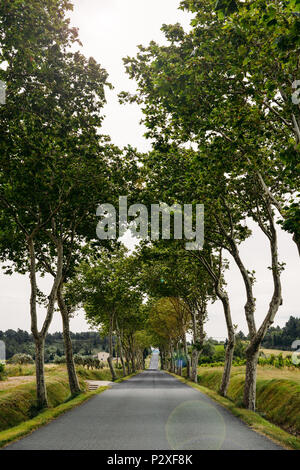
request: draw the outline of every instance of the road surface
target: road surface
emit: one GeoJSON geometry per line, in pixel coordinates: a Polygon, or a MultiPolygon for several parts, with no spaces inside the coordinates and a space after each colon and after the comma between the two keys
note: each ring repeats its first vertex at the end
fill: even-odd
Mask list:
{"type": "Polygon", "coordinates": [[[94,397],[82,405],[65,414],[21,440],[7,447],[7,450],[166,450],[226,449],[239,450],[275,450],[280,448],[268,439],[254,432],[237,418],[203,394],[179,381],[168,374],[155,369],[158,363],[158,357],[153,357],[149,369],[125,382],[113,385],[111,389],[94,397]]]}

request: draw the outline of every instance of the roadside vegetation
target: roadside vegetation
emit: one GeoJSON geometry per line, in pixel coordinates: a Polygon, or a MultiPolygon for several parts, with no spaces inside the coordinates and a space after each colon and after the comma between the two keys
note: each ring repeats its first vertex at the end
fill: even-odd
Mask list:
{"type": "MultiPolygon", "coordinates": [[[[18,367],[9,365],[5,368],[7,374],[4,380],[0,382],[0,431],[8,429],[30,419],[39,415],[41,411],[38,406],[35,391],[35,383],[34,366],[30,365],[24,365],[18,367]]],[[[52,409],[68,401],[72,398],[70,394],[67,371],[65,366],[49,365],[45,365],[45,371],[46,383],[49,400],[49,407],[52,409]]],[[[81,389],[85,394],[88,390],[86,380],[107,381],[111,380],[110,370],[106,367],[101,370],[84,368],[79,365],[77,372],[81,389]]],[[[121,372],[118,368],[117,373],[118,379],[122,376],[121,372]]]]}
{"type": "Polygon", "coordinates": [[[287,449],[292,450],[300,450],[300,438],[288,432],[264,418],[262,414],[237,406],[233,401],[228,398],[223,397],[212,389],[195,383],[187,379],[174,374],[173,374],[176,378],[194,388],[207,395],[228,410],[234,415],[242,420],[255,431],[268,437],[287,449]]]}
{"type": "MultiPolygon", "coordinates": [[[[266,366],[258,366],[257,385],[256,391],[257,395],[257,411],[261,416],[278,425],[287,431],[297,436],[300,436],[300,416],[299,412],[300,406],[300,369],[289,370],[289,369],[280,370],[274,367],[266,366]]],[[[245,366],[241,366],[232,368],[230,384],[228,390],[227,396],[236,406],[241,407],[243,403],[243,388],[245,380],[245,366]]],[[[217,392],[219,391],[222,375],[222,368],[201,368],[198,369],[198,383],[201,385],[217,392]]]]}

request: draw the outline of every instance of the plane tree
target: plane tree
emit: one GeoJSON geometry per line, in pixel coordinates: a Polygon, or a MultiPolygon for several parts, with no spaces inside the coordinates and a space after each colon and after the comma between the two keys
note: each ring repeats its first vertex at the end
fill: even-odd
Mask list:
{"type": "MultiPolygon", "coordinates": [[[[293,239],[297,243],[298,235],[296,194],[299,188],[299,173],[297,169],[298,153],[290,102],[282,106],[285,110],[282,116],[271,104],[287,76],[294,77],[297,72],[296,46],[289,53],[288,72],[279,61],[280,73],[274,71],[278,64],[276,48],[269,53],[269,76],[261,88],[259,80],[263,81],[264,74],[260,70],[264,60],[256,57],[260,48],[247,43],[267,44],[263,50],[264,55],[268,54],[267,47],[272,48],[269,39],[264,43],[268,33],[256,40],[263,28],[256,29],[256,22],[250,18],[252,14],[258,18],[260,11],[249,11],[248,2],[244,2],[241,11],[248,11],[250,31],[247,36],[247,20],[241,21],[244,31],[239,23],[238,12],[231,16],[221,16],[216,13],[214,1],[191,1],[182,2],[182,8],[186,8],[195,13],[191,31],[186,34],[180,25],[163,25],[162,29],[169,43],[163,47],[152,41],[148,47],[141,46],[136,58],[127,57],[124,61],[129,76],[138,82],[138,92],[133,95],[126,93],[121,94],[121,101],[138,102],[142,108],[148,137],[153,139],[156,146],[161,148],[172,141],[180,144],[192,142],[199,148],[213,137],[221,136],[224,141],[222,147],[230,157],[226,166],[243,174],[251,174],[257,179],[257,191],[269,199],[281,214],[283,226],[293,233],[293,239]],[[286,126],[285,114],[289,111],[289,121],[286,126]]],[[[285,23],[282,14],[280,22],[285,23]]]]}
{"type": "Polygon", "coordinates": [[[131,275],[132,271],[132,264],[125,247],[119,247],[112,251],[108,251],[103,249],[90,255],[89,259],[82,262],[76,270],[76,276],[69,281],[66,293],[69,304],[73,309],[80,305],[84,308],[88,322],[95,327],[101,329],[102,333],[107,333],[109,338],[109,352],[108,363],[113,381],[117,378],[113,362],[113,337],[117,337],[121,351],[120,358],[125,376],[125,366],[123,360],[125,354],[128,367],[131,362],[131,371],[136,371],[136,355],[137,351],[135,333],[142,330],[145,319],[142,308],[143,296],[131,275]]]}
{"type": "Polygon", "coordinates": [[[207,305],[209,301],[215,299],[213,286],[211,280],[206,271],[198,264],[192,263],[187,253],[183,248],[181,243],[176,241],[168,242],[161,241],[155,243],[151,246],[144,246],[137,253],[137,266],[139,266],[141,288],[151,297],[159,298],[168,297],[173,297],[182,299],[188,308],[191,316],[191,322],[189,332],[191,331],[192,335],[192,347],[191,358],[188,349],[186,335],[183,336],[184,351],[187,358],[187,375],[195,381],[197,380],[197,368],[199,356],[202,350],[205,337],[204,327],[207,316],[207,305]]]}
{"type": "MultiPolygon", "coordinates": [[[[149,300],[149,318],[148,323],[149,331],[153,334],[158,346],[160,349],[161,363],[162,369],[168,368],[171,372],[176,372],[176,364],[175,351],[177,351],[177,356],[180,357],[180,346],[182,342],[183,335],[185,335],[190,326],[190,312],[188,307],[183,300],[175,297],[161,297],[163,298],[149,300]]],[[[181,374],[181,367],[178,363],[177,371],[181,374]]]]}
{"type": "MultiPolygon", "coordinates": [[[[178,25],[164,25],[163,29],[169,44],[162,47],[152,41],[148,47],[141,46],[137,58],[125,58],[127,74],[138,82],[138,92],[134,95],[123,93],[120,100],[137,101],[142,107],[148,137],[154,140],[155,151],[148,165],[152,172],[148,179],[159,176],[159,181],[164,190],[173,200],[206,203],[206,239],[213,249],[226,249],[233,257],[242,275],[247,295],[245,310],[252,345],[248,350],[247,374],[244,400],[247,407],[255,409],[255,378],[258,347],[267,329],[272,323],[281,303],[280,274],[282,267],[278,260],[277,238],[274,208],[280,209],[286,203],[294,213],[294,218],[290,230],[296,225],[297,209],[287,201],[286,194],[294,192],[297,178],[293,177],[282,155],[290,146],[291,133],[281,120],[272,118],[261,98],[260,92],[251,81],[249,65],[239,48],[243,39],[239,42],[238,32],[233,33],[223,16],[216,14],[213,2],[183,2],[183,6],[191,9],[196,15],[192,22],[192,29],[188,34],[178,25]],[[274,288],[269,310],[260,328],[256,330],[254,315],[255,301],[252,290],[253,277],[243,265],[237,246],[251,234],[241,225],[248,215],[252,217],[266,236],[270,244],[274,288]],[[193,145],[194,151],[185,150],[186,160],[178,168],[178,147],[183,150],[189,145],[193,145]],[[184,165],[190,153],[192,163],[184,165]],[[212,223],[207,224],[209,216],[212,223]]],[[[284,219],[284,211],[280,211],[284,219]]]]}
{"type": "Polygon", "coordinates": [[[108,84],[106,71],[92,58],[87,59],[80,53],[69,50],[78,42],[77,31],[69,26],[69,20],[65,17],[72,4],[61,0],[53,0],[45,2],[4,2],[0,8],[0,51],[1,61],[6,61],[7,67],[0,72],[1,77],[7,84],[7,95],[6,104],[0,108],[0,172],[1,256],[3,261],[11,262],[7,271],[16,270],[30,275],[31,295],[30,304],[31,328],[36,344],[37,403],[42,407],[47,405],[47,396],[44,376],[44,343],[57,300],[62,315],[67,364],[71,393],[76,394],[80,391],[73,361],[72,348],[69,332],[69,316],[63,297],[63,285],[71,277],[75,267],[84,255],[81,248],[85,242],[96,238],[96,206],[102,202],[115,202],[118,193],[132,183],[129,173],[132,149],[123,152],[109,142],[109,138],[99,133],[103,117],[101,112],[105,102],[105,88],[108,84]],[[37,273],[52,275],[53,281],[49,296],[42,295],[38,288],[37,273]],[[46,316],[41,329],[38,329],[37,305],[40,298],[46,306],[46,316]]]}

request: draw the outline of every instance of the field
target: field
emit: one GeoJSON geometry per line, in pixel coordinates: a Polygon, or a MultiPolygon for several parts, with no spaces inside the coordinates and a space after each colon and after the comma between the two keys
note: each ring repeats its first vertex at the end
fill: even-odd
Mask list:
{"type": "Polygon", "coordinates": [[[270,349],[262,348],[259,350],[264,353],[267,357],[273,354],[273,355],[277,356],[281,354],[282,354],[283,357],[285,357],[289,355],[292,355],[294,351],[286,351],[274,349],[270,349]]]}
{"type": "MultiPolygon", "coordinates": [[[[258,366],[257,387],[257,410],[263,417],[280,426],[289,432],[295,435],[300,435],[300,369],[286,368],[280,369],[270,366],[258,366]]],[[[243,388],[245,377],[245,366],[232,367],[231,379],[228,391],[228,398],[234,402],[237,406],[242,406],[243,392],[243,388]]],[[[218,392],[221,382],[223,367],[216,367],[214,368],[198,368],[198,380],[199,384],[218,392]]]]}

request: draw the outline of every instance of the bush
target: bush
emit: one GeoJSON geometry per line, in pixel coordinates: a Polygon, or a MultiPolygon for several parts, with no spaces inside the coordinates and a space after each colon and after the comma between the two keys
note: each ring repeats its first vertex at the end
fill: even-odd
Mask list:
{"type": "Polygon", "coordinates": [[[57,364],[65,364],[66,362],[66,357],[64,356],[57,356],[57,354],[54,358],[54,363],[57,364]]]}
{"type": "Polygon", "coordinates": [[[77,365],[84,365],[84,358],[83,356],[79,354],[75,354],[74,357],[74,363],[77,365]]]}
{"type": "Polygon", "coordinates": [[[204,343],[202,352],[203,356],[212,358],[215,354],[216,353],[216,349],[214,345],[209,341],[208,341],[204,343]]]}
{"type": "Polygon", "coordinates": [[[4,380],[5,376],[6,378],[5,366],[4,364],[0,362],[0,380],[4,380]]]}
{"type": "Polygon", "coordinates": [[[11,364],[18,364],[22,365],[27,364],[33,364],[34,362],[32,356],[28,355],[30,354],[20,353],[16,353],[18,354],[14,354],[12,358],[10,358],[7,362],[11,364]]]}

